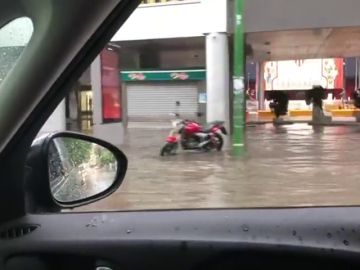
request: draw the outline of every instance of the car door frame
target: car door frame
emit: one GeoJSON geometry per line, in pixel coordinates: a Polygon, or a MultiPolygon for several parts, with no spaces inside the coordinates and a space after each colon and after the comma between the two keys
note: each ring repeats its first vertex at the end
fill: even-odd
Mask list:
{"type": "MultiPolygon", "coordinates": [[[[0,173],[1,177],[0,186],[0,223],[26,214],[26,199],[27,201],[25,186],[37,183],[25,183],[25,178],[31,174],[31,170],[25,167],[26,157],[32,142],[47,119],[65,96],[71,87],[96,57],[111,38],[139,4],[140,0],[110,0],[105,3],[93,3],[91,8],[80,10],[80,5],[86,1],[69,1],[66,5],[74,5],[77,9],[79,18],[84,17],[79,13],[91,10],[95,18],[88,19],[89,29],[84,31],[85,23],[81,28],[71,24],[73,32],[68,33],[69,38],[82,38],[83,44],[64,47],[62,53],[68,62],[59,59],[53,60],[53,65],[57,68],[46,68],[45,64],[40,62],[44,51],[57,55],[60,46],[55,46],[50,42],[46,42],[48,34],[51,39],[51,28],[53,21],[60,20],[59,15],[69,20],[69,14],[61,14],[59,10],[59,1],[45,0],[30,0],[26,1],[16,0],[5,0],[0,6],[2,7],[0,25],[4,25],[11,20],[23,16],[31,18],[34,24],[34,31],[33,36],[19,59],[0,87],[3,92],[10,92],[22,87],[32,88],[34,93],[28,93],[26,97],[19,98],[12,96],[9,103],[13,102],[15,107],[21,105],[21,109],[11,110],[7,118],[0,116],[0,130],[4,131],[0,134],[0,144],[2,148],[0,155],[0,173]],[[30,60],[35,64],[44,64],[42,72],[35,73],[31,70],[23,70],[22,65],[29,64],[30,60]],[[49,14],[40,11],[43,7],[49,14]],[[41,33],[37,34],[37,27],[41,29],[41,33]],[[38,95],[36,101],[32,95],[38,95]],[[101,10],[100,5],[105,6],[101,10]],[[87,32],[81,36],[82,32],[87,32]]],[[[7,102],[0,99],[0,106],[7,102]]],[[[61,27],[58,21],[56,27],[61,27]]]]}

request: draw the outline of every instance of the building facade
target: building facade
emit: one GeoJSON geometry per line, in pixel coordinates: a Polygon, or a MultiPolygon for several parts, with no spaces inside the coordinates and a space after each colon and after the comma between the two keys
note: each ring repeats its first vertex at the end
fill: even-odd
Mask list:
{"type": "MultiPolygon", "coordinates": [[[[169,120],[169,113],[176,112],[184,117],[196,119],[201,122],[224,120],[230,127],[232,110],[231,94],[232,46],[234,19],[234,0],[187,0],[179,1],[145,0],[113,37],[109,45],[85,73],[77,86],[77,90],[69,96],[64,104],[68,123],[80,130],[90,130],[97,136],[118,144],[122,143],[125,129],[134,123],[159,122],[163,123],[169,120]]],[[[244,22],[246,31],[247,83],[257,101],[255,107],[263,108],[266,91],[264,81],[264,63],[271,61],[322,58],[334,58],[357,57],[360,53],[360,18],[356,13],[360,3],[349,0],[340,1],[334,0],[301,1],[277,0],[247,0],[245,4],[244,22]]]]}
{"type": "MultiPolygon", "coordinates": [[[[214,120],[223,120],[229,123],[229,66],[229,48],[228,1],[224,0],[213,1],[209,0],[198,1],[188,0],[186,1],[144,1],[114,36],[109,44],[80,79],[79,83],[66,99],[65,105],[68,128],[85,132],[91,132],[96,136],[110,141],[117,145],[122,144],[126,128],[144,123],[152,123],[156,125],[170,125],[170,113],[179,113],[181,117],[195,119],[203,123],[214,120]]],[[[53,118],[59,118],[59,114],[54,114],[53,118]]],[[[49,118],[49,123],[54,121],[49,118]]]]}

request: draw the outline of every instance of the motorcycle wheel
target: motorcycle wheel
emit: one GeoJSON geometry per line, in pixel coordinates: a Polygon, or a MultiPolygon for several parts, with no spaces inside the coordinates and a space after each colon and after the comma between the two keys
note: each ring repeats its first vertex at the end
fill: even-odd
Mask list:
{"type": "Polygon", "coordinates": [[[168,143],[164,145],[161,150],[160,155],[161,156],[165,156],[174,155],[176,154],[177,144],[178,143],[168,143]]]}
{"type": "Polygon", "coordinates": [[[217,143],[216,142],[215,147],[217,151],[221,151],[223,146],[223,139],[221,135],[216,133],[215,136],[217,143]]]}

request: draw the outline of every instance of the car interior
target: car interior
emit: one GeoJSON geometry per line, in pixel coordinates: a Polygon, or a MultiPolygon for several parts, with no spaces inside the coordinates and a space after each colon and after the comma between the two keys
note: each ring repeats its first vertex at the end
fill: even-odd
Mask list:
{"type": "Polygon", "coordinates": [[[37,0],[1,0],[0,5],[0,27],[19,17],[31,18],[34,30],[31,39],[14,67],[0,86],[0,269],[12,270],[19,269],[183,269],[271,269],[358,269],[360,265],[360,209],[356,207],[332,207],[268,209],[230,209],[102,212],[76,213],[68,210],[104,199],[120,187],[126,173],[127,159],[120,150],[106,142],[89,136],[67,132],[54,134],[34,140],[40,129],[73,84],[139,4],[139,0],[75,1],[37,0]],[[99,193],[75,198],[73,202],[53,197],[52,192],[57,186],[50,184],[66,173],[71,174],[65,166],[59,172],[55,160],[62,155],[60,143],[66,143],[66,138],[94,144],[110,151],[117,164],[114,176],[115,181],[99,193]],[[55,151],[54,163],[50,163],[51,151],[55,151]]]}

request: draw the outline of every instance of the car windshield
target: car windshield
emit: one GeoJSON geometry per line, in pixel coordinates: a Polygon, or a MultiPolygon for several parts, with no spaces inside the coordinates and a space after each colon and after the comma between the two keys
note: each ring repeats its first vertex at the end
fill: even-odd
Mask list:
{"type": "MultiPolygon", "coordinates": [[[[92,135],[109,142],[121,149],[129,159],[128,170],[123,184],[114,194],[105,199],[74,211],[156,209],[279,207],[360,205],[360,184],[358,180],[360,140],[359,42],[360,28],[349,23],[359,19],[352,6],[345,6],[335,18],[330,16],[336,8],[335,3],[305,9],[306,4],[301,1],[284,2],[283,7],[271,7],[270,1],[260,8],[253,0],[216,1],[212,0],[147,1],[142,2],[74,85],[40,131],[39,136],[51,132],[66,130],[92,135]]],[[[0,29],[0,81],[4,80],[29,40],[32,32],[31,20],[20,18],[0,29]],[[22,31],[11,27],[14,22],[27,26],[22,31]],[[15,32],[19,40],[12,37],[15,32]]],[[[82,155],[90,150],[79,148],[75,152],[82,155]]],[[[66,182],[66,192],[76,189],[66,182]]],[[[56,188],[65,196],[59,181],[56,188]]],[[[93,185],[84,180],[81,185],[93,185]]]]}

